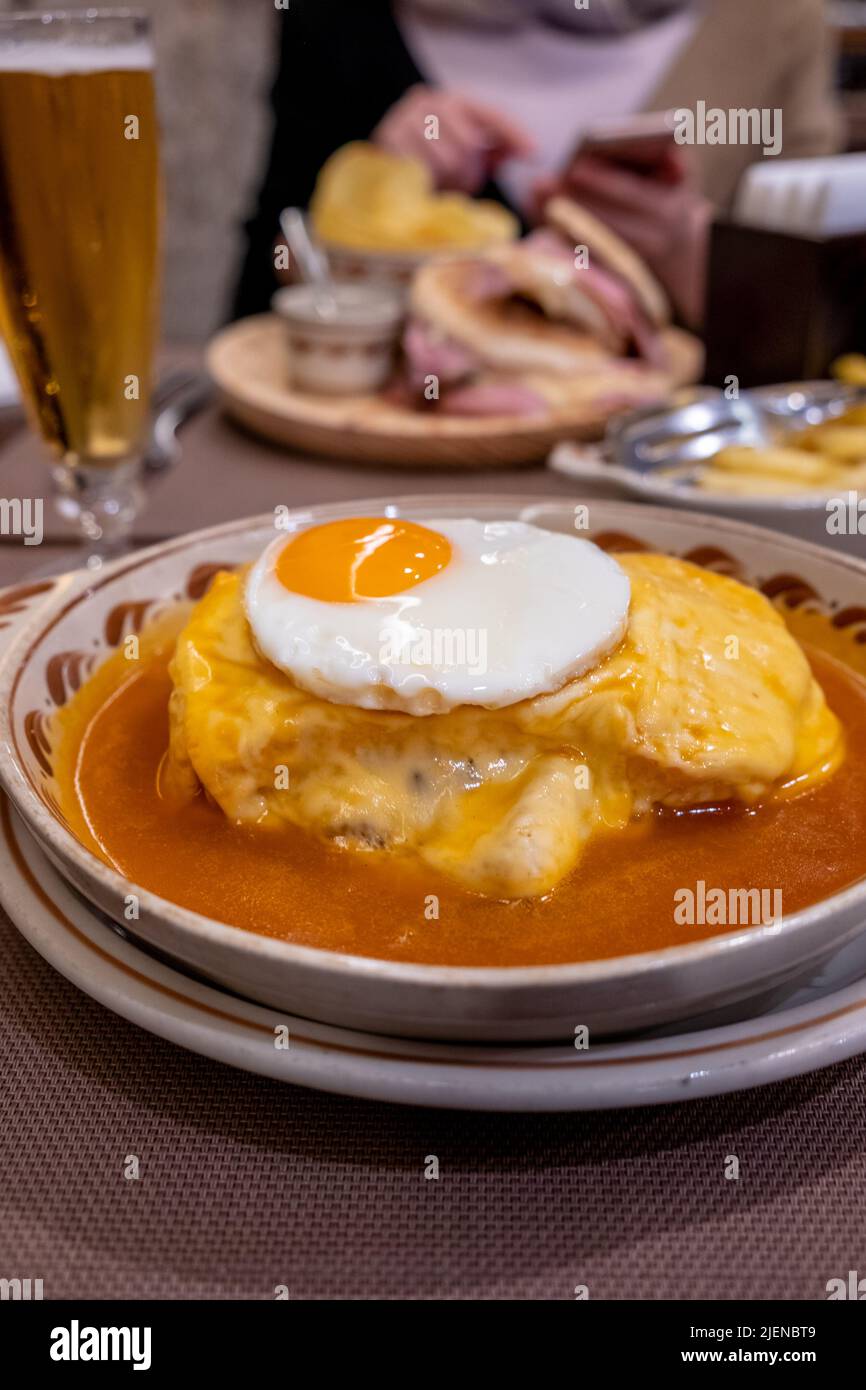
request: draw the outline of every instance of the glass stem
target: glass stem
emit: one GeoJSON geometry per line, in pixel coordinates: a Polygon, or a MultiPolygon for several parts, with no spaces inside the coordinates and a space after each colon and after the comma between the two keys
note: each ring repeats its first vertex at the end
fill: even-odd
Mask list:
{"type": "Polygon", "coordinates": [[[141,459],[135,458],[114,464],[101,465],[69,460],[54,466],[55,505],[59,514],[76,525],[88,553],[87,564],[92,567],[121,553],[129,546],[133,524],[142,506],[141,459]]]}

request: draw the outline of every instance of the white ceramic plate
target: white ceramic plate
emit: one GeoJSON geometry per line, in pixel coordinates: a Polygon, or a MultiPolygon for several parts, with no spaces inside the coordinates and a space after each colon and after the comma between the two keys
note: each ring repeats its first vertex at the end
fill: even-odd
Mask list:
{"type": "MultiPolygon", "coordinates": [[[[839,535],[828,531],[828,498],[814,495],[786,498],[755,498],[718,495],[680,486],[651,474],[644,475],[621,466],[601,462],[582,445],[572,442],[556,444],[548,458],[548,466],[554,471],[573,479],[576,487],[583,485],[603,486],[607,495],[616,495],[688,511],[695,509],[729,519],[767,527],[819,545],[831,545],[842,551],[866,558],[866,536],[850,526],[839,535]]],[[[838,492],[833,496],[840,497],[848,505],[848,494],[838,492]]]]}
{"type": "MultiPolygon", "coordinates": [[[[96,662],[172,597],[199,595],[213,570],[252,559],[274,535],[273,516],[239,521],[173,540],[110,565],[97,577],[70,575],[41,590],[0,595],[0,627],[12,607],[26,607],[0,661],[0,780],[53,864],[82,894],[115,921],[122,921],[124,901],[131,892],[139,898],[138,939],[220,986],[272,1008],[375,1034],[473,1042],[573,1040],[576,1023],[587,1026],[592,1037],[620,1035],[669,1024],[799,984],[866,927],[866,881],[771,925],[739,929],[689,944],[605,960],[556,965],[501,968],[462,968],[378,960],[306,947],[235,928],[174,905],[123,878],[81,846],[62,820],[51,769],[50,717],[96,662]]],[[[865,669],[866,564],[754,528],[682,512],[593,500],[589,506],[589,534],[606,545],[648,546],[726,570],[765,588],[800,622],[820,624],[810,635],[832,634],[840,658],[865,669]],[[832,611],[833,627],[817,616],[832,611]]],[[[432,497],[389,498],[312,508],[292,514],[292,527],[354,515],[462,516],[471,515],[490,520],[522,517],[554,531],[574,531],[575,504],[563,500],[439,495],[432,497]]]]}
{"type": "Polygon", "coordinates": [[[802,1074],[866,1051],[866,939],[861,938],[841,952],[785,1004],[758,1017],[728,1025],[591,1047],[582,1053],[569,1046],[473,1046],[408,1041],[346,1030],[267,1009],[200,983],[158,961],[115,932],[61,879],[0,793],[0,900],[25,938],[60,973],[107,1008],[152,1033],[202,1055],[273,1079],[346,1095],[429,1107],[516,1112],[593,1110],[678,1101],[737,1091],[802,1074]],[[288,1029],[288,1048],[276,1048],[277,1029],[288,1029]]]}

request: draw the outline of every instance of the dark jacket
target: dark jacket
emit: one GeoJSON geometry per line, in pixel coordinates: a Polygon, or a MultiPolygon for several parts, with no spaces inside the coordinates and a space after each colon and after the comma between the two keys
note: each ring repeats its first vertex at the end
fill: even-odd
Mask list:
{"type": "MultiPolygon", "coordinates": [[[[388,0],[292,0],[288,10],[282,11],[279,65],[271,96],[274,125],[270,152],[256,210],[245,226],[247,245],[231,316],[236,318],[267,309],[275,286],[273,246],[282,207],[308,205],[320,168],[334,151],[349,141],[366,139],[389,108],[412,86],[424,80],[403,41],[388,0]]],[[[498,190],[490,185],[481,195],[503,199],[498,190]]]]}

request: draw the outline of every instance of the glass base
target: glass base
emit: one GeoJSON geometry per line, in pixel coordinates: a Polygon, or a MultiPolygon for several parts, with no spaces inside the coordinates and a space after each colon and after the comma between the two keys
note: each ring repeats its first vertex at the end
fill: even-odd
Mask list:
{"type": "Polygon", "coordinates": [[[67,461],[53,465],[52,471],[56,510],[64,519],[74,524],[85,549],[87,566],[95,568],[129,548],[133,524],[142,506],[141,465],[140,459],[131,459],[116,464],[98,465],[67,461]]]}

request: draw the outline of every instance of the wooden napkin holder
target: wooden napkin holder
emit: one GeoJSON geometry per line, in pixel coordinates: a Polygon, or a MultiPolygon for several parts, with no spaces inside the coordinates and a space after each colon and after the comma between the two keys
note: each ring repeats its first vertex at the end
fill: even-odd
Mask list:
{"type": "Polygon", "coordinates": [[[742,387],[827,377],[832,360],[846,352],[866,352],[866,233],[816,238],[760,229],[720,220],[712,227],[706,309],[706,383],[721,387],[734,375],[742,387]]]}

